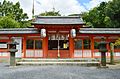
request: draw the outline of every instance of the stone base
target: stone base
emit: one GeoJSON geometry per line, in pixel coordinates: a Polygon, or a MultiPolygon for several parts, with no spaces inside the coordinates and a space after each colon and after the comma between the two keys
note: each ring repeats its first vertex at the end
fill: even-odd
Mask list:
{"type": "Polygon", "coordinates": [[[9,68],[14,68],[18,66],[16,66],[9,66],[9,68]]]}
{"type": "Polygon", "coordinates": [[[110,63],[110,65],[115,65],[115,63],[110,63]]]}
{"type": "Polygon", "coordinates": [[[100,66],[98,67],[103,69],[110,68],[108,66],[100,66]]]}

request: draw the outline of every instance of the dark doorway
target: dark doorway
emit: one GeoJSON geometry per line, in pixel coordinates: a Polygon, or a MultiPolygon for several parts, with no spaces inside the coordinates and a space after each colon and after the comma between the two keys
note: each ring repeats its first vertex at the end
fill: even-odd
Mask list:
{"type": "Polygon", "coordinates": [[[48,43],[48,50],[58,50],[58,45],[59,47],[59,49],[62,50],[69,50],[69,41],[67,40],[59,40],[59,46],[58,44],[58,40],[49,40],[48,43]]]}

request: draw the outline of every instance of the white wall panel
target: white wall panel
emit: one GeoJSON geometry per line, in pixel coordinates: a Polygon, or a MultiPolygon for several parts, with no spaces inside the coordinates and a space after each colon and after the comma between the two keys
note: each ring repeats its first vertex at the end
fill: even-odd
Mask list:
{"type": "Polygon", "coordinates": [[[74,57],[82,57],[82,50],[75,50],[74,53],[74,57]]]}
{"type": "Polygon", "coordinates": [[[91,54],[91,50],[83,50],[83,57],[91,57],[92,55],[91,54]]]}

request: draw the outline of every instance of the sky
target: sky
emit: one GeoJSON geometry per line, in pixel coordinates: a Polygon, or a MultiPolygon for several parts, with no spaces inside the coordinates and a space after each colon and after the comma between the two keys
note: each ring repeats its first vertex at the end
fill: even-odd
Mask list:
{"type": "MultiPolygon", "coordinates": [[[[107,2],[111,0],[34,0],[34,6],[35,4],[34,8],[34,12],[36,16],[37,15],[43,12],[48,11],[52,11],[54,6],[55,10],[56,11],[60,11],[60,14],[63,14],[61,15],[66,16],[70,14],[78,14],[82,12],[85,12],[97,6],[102,2],[105,1],[103,2],[107,2]]],[[[9,1],[13,1],[11,2],[16,3],[18,1],[20,2],[21,8],[23,8],[24,13],[27,13],[29,17],[30,20],[32,17],[33,0],[6,0],[9,1]]],[[[0,2],[2,1],[4,0],[0,0],[0,2]]]]}

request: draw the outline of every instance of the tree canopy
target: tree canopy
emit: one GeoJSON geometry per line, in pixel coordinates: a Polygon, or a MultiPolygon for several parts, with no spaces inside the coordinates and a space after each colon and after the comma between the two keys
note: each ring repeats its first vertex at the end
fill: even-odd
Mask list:
{"type": "Polygon", "coordinates": [[[19,23],[10,17],[6,16],[2,17],[0,19],[0,28],[19,28],[20,27],[19,23]]]}
{"type": "Polygon", "coordinates": [[[120,46],[120,38],[117,38],[119,39],[115,41],[114,45],[116,46],[120,46]]]}
{"type": "Polygon", "coordinates": [[[81,14],[69,14],[71,15],[67,15],[70,16],[81,16],[81,14]]]}
{"type": "Polygon", "coordinates": [[[16,19],[15,20],[20,22],[21,21],[26,20],[24,19],[28,19],[28,17],[26,13],[23,13],[23,9],[21,7],[20,9],[20,4],[18,1],[16,4],[12,4],[14,3],[9,1],[4,0],[2,4],[0,4],[0,11],[3,17],[4,16],[10,16],[14,18],[12,19],[16,19]]]}
{"type": "Polygon", "coordinates": [[[1,28],[11,28],[15,27],[13,28],[22,27],[26,27],[31,24],[27,24],[30,22],[26,22],[26,19],[28,19],[28,17],[26,13],[23,13],[23,9],[21,7],[20,9],[20,4],[18,1],[16,4],[12,4],[14,3],[9,1],[4,0],[3,3],[0,3],[0,13],[1,15],[0,20],[0,24],[1,28]],[[12,27],[11,24],[14,24],[12,27]]]}
{"type": "Polygon", "coordinates": [[[54,11],[48,11],[47,13],[47,11],[43,13],[40,14],[40,16],[61,16],[61,15],[58,10],[57,12],[53,10],[54,11]]]}
{"type": "Polygon", "coordinates": [[[120,0],[111,0],[113,1],[109,2],[106,8],[106,13],[108,17],[109,17],[112,22],[113,23],[111,23],[113,27],[120,27],[120,0]]]}
{"type": "Polygon", "coordinates": [[[88,12],[83,13],[82,16],[84,20],[85,22],[86,20],[87,25],[92,26],[90,27],[103,28],[109,28],[107,27],[112,28],[110,27],[115,28],[116,28],[120,27],[120,6],[119,8],[120,4],[120,0],[115,0],[111,1],[107,2],[109,3],[105,2],[100,3],[100,5],[94,8],[88,12]]]}

